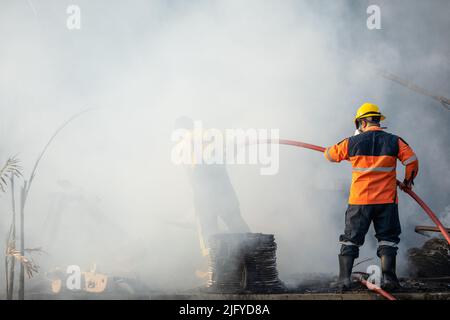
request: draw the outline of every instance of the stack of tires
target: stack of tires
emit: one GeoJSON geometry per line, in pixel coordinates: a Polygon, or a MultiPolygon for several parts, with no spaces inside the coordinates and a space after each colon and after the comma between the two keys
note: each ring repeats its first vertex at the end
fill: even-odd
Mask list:
{"type": "Polygon", "coordinates": [[[249,292],[256,293],[283,292],[284,286],[278,277],[278,273],[276,263],[276,251],[277,247],[273,235],[257,233],[229,233],[227,234],[218,234],[211,237],[209,242],[210,246],[209,251],[210,255],[208,288],[212,291],[227,293],[249,292]]]}

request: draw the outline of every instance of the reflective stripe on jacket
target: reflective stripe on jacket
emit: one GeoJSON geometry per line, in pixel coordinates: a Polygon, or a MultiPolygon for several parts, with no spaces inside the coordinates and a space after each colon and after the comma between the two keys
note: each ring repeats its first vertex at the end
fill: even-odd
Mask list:
{"type": "Polygon", "coordinates": [[[358,135],[347,138],[335,145],[326,149],[324,154],[327,159],[332,162],[339,162],[343,160],[349,160],[352,165],[352,182],[349,199],[349,204],[372,204],[397,203],[396,168],[396,162],[398,158],[406,167],[405,172],[405,179],[411,180],[418,174],[418,160],[416,155],[407,143],[401,138],[395,135],[385,132],[380,127],[369,127],[366,131],[358,135]]]}

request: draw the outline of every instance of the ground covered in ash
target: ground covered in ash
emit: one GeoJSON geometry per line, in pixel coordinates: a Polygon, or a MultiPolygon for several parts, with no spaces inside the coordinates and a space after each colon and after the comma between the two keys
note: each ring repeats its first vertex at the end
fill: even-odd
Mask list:
{"type": "MultiPolygon", "coordinates": [[[[410,273],[408,277],[399,279],[402,287],[396,292],[450,292],[450,246],[443,238],[432,238],[425,242],[422,247],[409,249],[407,254],[410,273]]],[[[337,280],[337,276],[330,274],[308,273],[292,275],[285,283],[287,292],[298,293],[331,293],[337,291],[329,287],[331,283],[337,280]]],[[[366,287],[357,281],[354,281],[354,291],[367,291],[366,287]]]]}
{"type": "MultiPolygon", "coordinates": [[[[332,282],[336,281],[337,279],[336,275],[324,274],[298,274],[286,283],[286,293],[338,293],[338,291],[330,286],[332,282]]],[[[450,278],[423,279],[417,278],[400,278],[401,289],[396,290],[396,292],[444,292],[450,292],[450,278]]],[[[367,288],[358,281],[356,279],[353,283],[353,291],[358,292],[366,292],[367,288]]]]}

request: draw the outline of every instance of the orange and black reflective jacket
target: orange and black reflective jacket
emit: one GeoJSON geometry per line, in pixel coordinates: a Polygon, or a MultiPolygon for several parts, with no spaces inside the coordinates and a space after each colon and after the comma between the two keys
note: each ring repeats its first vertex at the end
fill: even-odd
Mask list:
{"type": "Polygon", "coordinates": [[[358,135],[347,138],[335,145],[326,149],[324,153],[326,158],[332,162],[339,162],[343,160],[349,160],[352,165],[352,182],[349,199],[349,204],[375,204],[398,203],[397,195],[396,174],[396,164],[398,159],[406,166],[405,173],[405,179],[410,180],[414,179],[418,172],[418,160],[415,154],[408,144],[401,138],[395,135],[385,132],[380,127],[370,127],[365,131],[358,135]]]}

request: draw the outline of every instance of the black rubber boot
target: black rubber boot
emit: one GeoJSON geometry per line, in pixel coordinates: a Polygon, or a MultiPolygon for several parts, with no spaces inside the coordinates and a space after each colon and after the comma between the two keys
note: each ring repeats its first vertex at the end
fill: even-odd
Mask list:
{"type": "Polygon", "coordinates": [[[395,290],[401,288],[399,281],[396,275],[396,256],[394,255],[382,255],[381,258],[382,280],[382,288],[388,290],[395,290]]]}
{"type": "Polygon", "coordinates": [[[351,276],[353,265],[355,259],[353,256],[345,255],[338,255],[339,261],[339,276],[337,282],[333,283],[331,286],[340,291],[346,291],[351,290],[351,286],[352,282],[351,280],[351,276]]]}

